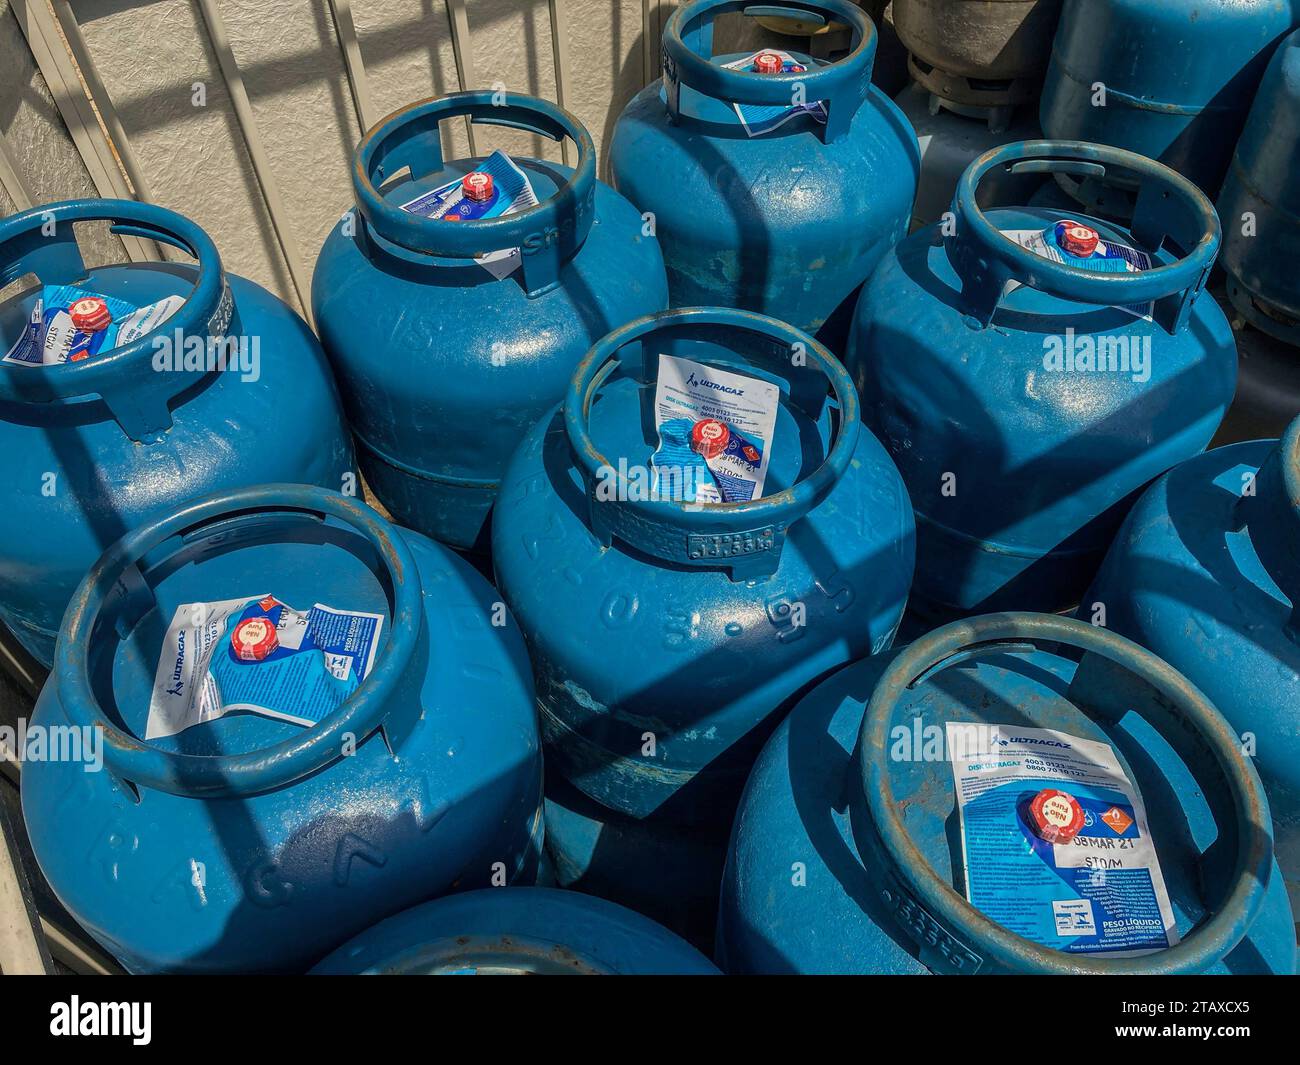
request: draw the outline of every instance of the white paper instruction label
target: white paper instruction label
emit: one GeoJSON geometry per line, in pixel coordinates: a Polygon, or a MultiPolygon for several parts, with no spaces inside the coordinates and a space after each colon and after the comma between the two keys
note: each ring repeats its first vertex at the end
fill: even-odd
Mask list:
{"type": "Polygon", "coordinates": [[[1179,942],[1173,912],[1149,831],[1144,806],[1109,745],[1045,729],[948,723],[946,731],[962,829],[964,876],[968,901],[984,914],[1019,935],[1061,951],[1097,954],[1137,954],[1165,948],[1179,942]]]}
{"type": "Polygon", "coordinates": [[[655,415],[660,444],[651,459],[654,476],[653,492],[660,498],[706,503],[741,502],[762,497],[780,397],[779,386],[762,379],[717,368],[683,358],[660,353],[655,398],[655,415]]]}

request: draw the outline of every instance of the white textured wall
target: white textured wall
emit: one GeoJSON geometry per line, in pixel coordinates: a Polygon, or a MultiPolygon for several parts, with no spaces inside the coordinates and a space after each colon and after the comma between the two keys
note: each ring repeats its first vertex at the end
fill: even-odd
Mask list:
{"type": "MultiPolygon", "coordinates": [[[[294,288],[196,0],[70,0],[93,60],[118,113],[153,200],[191,215],[213,235],[229,268],[254,278],[295,304],[294,288]],[[206,105],[194,106],[194,85],[204,84],[206,105]]],[[[291,233],[309,271],[328,229],[350,204],[349,159],[361,132],[326,0],[219,0],[219,7],[249,95],[291,233]]],[[[418,100],[459,88],[446,0],[353,0],[353,15],[375,109],[379,116],[418,100]]],[[[643,85],[642,0],[564,0],[571,59],[569,108],[589,127],[599,147],[623,103],[643,85]]],[[[94,193],[48,96],[31,87],[40,80],[11,13],[0,0],[0,124],[40,200],[94,193]]],[[[466,0],[474,88],[503,83],[510,90],[556,98],[548,0],[466,0]]],[[[559,158],[559,146],[543,138],[476,126],[478,151],[495,148],[559,158]]],[[[464,125],[457,121],[448,132],[448,151],[466,152],[464,125]]]]}
{"type": "MultiPolygon", "coordinates": [[[[258,280],[297,306],[293,284],[196,0],[69,0],[99,74],[124,128],[152,200],[191,215],[213,235],[229,268],[258,280]],[[196,82],[205,88],[204,106],[194,106],[196,82]]],[[[325,234],[352,201],[347,164],[361,133],[327,0],[217,0],[285,208],[285,218],[308,275],[325,234]]],[[[459,88],[446,0],[351,0],[357,35],[378,117],[418,100],[459,88]]],[[[563,0],[570,58],[568,106],[587,126],[600,150],[625,102],[645,84],[641,0],[563,0]]],[[[7,6],[13,0],[0,0],[0,124],[39,201],[94,192],[7,6]]],[[[466,0],[473,88],[502,83],[510,90],[557,98],[548,0],[466,0]]],[[[476,147],[559,157],[558,145],[539,137],[478,126],[476,147]]],[[[448,152],[466,153],[463,122],[448,130],[448,152]]],[[[121,250],[107,239],[95,254],[115,257],[121,250]]],[[[733,38],[747,20],[735,19],[725,30],[733,38]]]]}
{"type": "MultiPolygon", "coordinates": [[[[0,0],[0,132],[4,133],[9,151],[21,171],[34,203],[97,195],[93,183],[61,120],[53,98],[34,61],[7,0],[0,0]]],[[[121,260],[125,255],[120,241],[101,226],[89,227],[82,240],[84,253],[92,265],[121,260]]],[[[16,206],[0,187],[0,216],[13,213],[16,206]]]]}

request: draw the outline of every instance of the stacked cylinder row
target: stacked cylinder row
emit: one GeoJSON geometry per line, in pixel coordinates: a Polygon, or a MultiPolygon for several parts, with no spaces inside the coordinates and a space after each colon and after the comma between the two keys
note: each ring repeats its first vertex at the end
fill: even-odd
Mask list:
{"type": "Polygon", "coordinates": [[[260,286],[227,272],[208,235],[176,212],[123,200],[60,203],[0,220],[2,279],[40,282],[0,306],[0,338],[13,364],[50,320],[53,292],[76,288],[68,319],[89,337],[121,306],[174,308],[150,332],[78,357],[0,368],[0,429],[9,442],[12,533],[0,548],[0,620],[49,675],[30,726],[98,738],[99,762],[29,758],[22,772],[23,813],[41,871],[70,913],[130,971],[666,971],[725,972],[1293,972],[1300,885],[1300,757],[1291,718],[1300,702],[1300,418],[1274,438],[1209,449],[1237,393],[1239,336],[1213,291],[1271,343],[1296,343],[1297,144],[1299,20],[1274,3],[894,1],[891,14],[914,84],[894,100],[872,80],[881,36],[848,0],[692,0],[665,27],[662,78],[630,100],[613,131],[606,184],[589,133],[561,107],[533,97],[477,90],[412,104],[366,132],[353,160],[354,204],[325,239],[311,288],[316,331],[260,286]],[[947,837],[955,803],[949,760],[897,753],[955,724],[997,729],[1008,723],[1105,747],[1146,805],[1111,804],[1109,826],[1155,838],[1163,878],[1162,941],[1138,953],[1070,945],[976,905],[947,837]],[[442,125],[463,117],[570,143],[575,165],[518,157],[445,158],[442,125]],[[178,262],[86,267],[74,227],[96,219],[180,250],[178,262]],[[766,27],[758,50],[719,49],[720,15],[755,15],[766,27]],[[673,442],[705,487],[663,491],[673,442]],[[839,34],[832,53],[794,50],[790,34],[839,34]]]}

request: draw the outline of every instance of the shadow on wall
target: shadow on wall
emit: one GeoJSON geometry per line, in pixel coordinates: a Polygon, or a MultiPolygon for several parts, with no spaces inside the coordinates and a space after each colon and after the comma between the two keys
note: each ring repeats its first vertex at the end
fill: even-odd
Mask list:
{"type": "MultiPolygon", "coordinates": [[[[8,155],[16,168],[21,167],[20,181],[31,204],[96,195],[92,180],[64,125],[51,90],[40,73],[8,0],[0,0],[0,128],[8,155]]],[[[126,258],[122,242],[105,227],[87,227],[81,238],[87,262],[94,267],[126,258]]],[[[29,205],[18,203],[0,187],[0,218],[29,205]]],[[[0,302],[12,293],[6,288],[0,288],[0,302]]]]}
{"type": "MultiPolygon", "coordinates": [[[[347,151],[354,149],[358,133],[347,80],[334,76],[342,71],[338,38],[326,3],[310,4],[317,35],[314,41],[295,40],[276,58],[239,64],[253,104],[274,104],[277,98],[306,82],[326,84],[339,121],[338,132],[347,151]]],[[[373,80],[373,70],[391,60],[411,56],[426,55],[436,93],[455,91],[456,70],[445,71],[440,46],[448,43],[451,36],[445,0],[416,0],[418,16],[391,20],[375,31],[356,27],[362,59],[373,80]]],[[[509,85],[511,90],[554,94],[554,84],[542,84],[538,58],[541,48],[550,43],[546,0],[469,0],[470,42],[476,58],[482,58],[484,47],[477,36],[499,30],[501,21],[523,15],[527,19],[522,50],[512,35],[509,44],[527,57],[527,85],[509,85]]],[[[164,126],[192,111],[192,82],[179,78],[152,91],[113,99],[118,113],[128,131],[143,132],[164,126]]],[[[178,0],[70,0],[69,6],[82,27],[114,15],[170,5],[178,0]]],[[[253,21],[259,13],[243,10],[252,0],[238,0],[222,11],[229,23],[253,21]]],[[[371,9],[408,7],[412,5],[390,0],[374,0],[371,9]]],[[[274,6],[289,0],[266,0],[260,15],[269,17],[274,6]]],[[[197,9],[199,0],[179,0],[197,9]]]]}
{"type": "MultiPolygon", "coordinates": [[[[155,200],[196,218],[217,240],[232,267],[296,304],[293,284],[227,85],[199,0],[69,0],[94,62],[155,200]],[[195,116],[195,83],[205,82],[207,122],[195,116]]],[[[269,174],[280,190],[285,223],[309,272],[320,243],[351,201],[347,161],[362,133],[330,5],[289,0],[224,0],[217,6],[265,148],[269,174]]],[[[504,84],[509,91],[557,97],[549,4],[544,0],[466,0],[469,31],[462,57],[456,56],[448,0],[367,0],[350,6],[368,89],[367,121],[374,122],[407,103],[457,90],[504,84]]],[[[562,10],[568,43],[566,106],[597,132],[645,82],[641,0],[566,5],[562,10]]],[[[534,135],[482,126],[475,128],[474,146],[481,155],[495,148],[559,161],[561,146],[534,135]]],[[[448,159],[469,154],[465,123],[453,122],[443,129],[448,159]]],[[[39,90],[21,83],[0,101],[0,127],[7,132],[21,97],[39,90]]],[[[14,24],[17,50],[26,54],[26,45],[14,24]]]]}

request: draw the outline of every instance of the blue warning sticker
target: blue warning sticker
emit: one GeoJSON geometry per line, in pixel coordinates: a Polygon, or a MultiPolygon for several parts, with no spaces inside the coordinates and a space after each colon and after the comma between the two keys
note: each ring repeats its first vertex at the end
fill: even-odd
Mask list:
{"type": "Polygon", "coordinates": [[[961,824],[966,897],[983,914],[1019,935],[1064,952],[1132,956],[1165,948],[1179,941],[1172,910],[1141,801],[1109,745],[1050,730],[948,723],[947,735],[961,824]]]}

